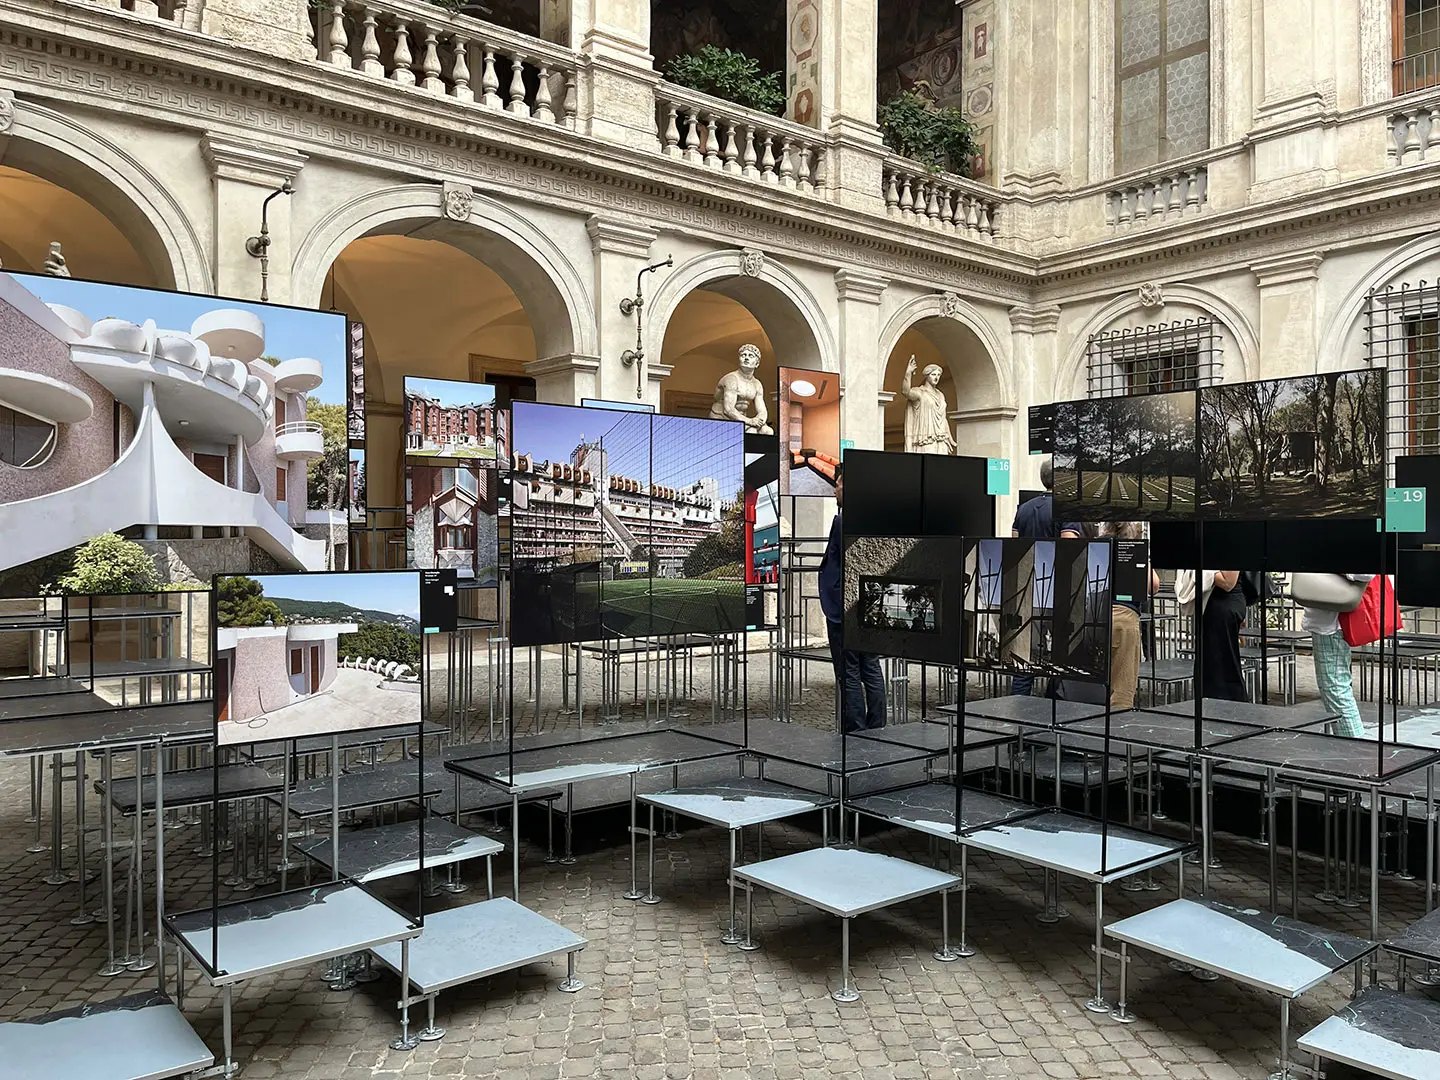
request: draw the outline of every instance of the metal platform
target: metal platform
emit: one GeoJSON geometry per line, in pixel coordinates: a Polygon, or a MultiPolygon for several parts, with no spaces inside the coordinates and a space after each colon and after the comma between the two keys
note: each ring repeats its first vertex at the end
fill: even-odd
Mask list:
{"type": "Polygon", "coordinates": [[[1347,1006],[1300,1038],[1296,1046],[1320,1059],[1338,1062],[1393,1080],[1433,1080],[1440,1075],[1440,1006],[1429,1000],[1377,986],[1368,987],[1347,1006]]]}
{"type": "Polygon", "coordinates": [[[855,916],[936,893],[942,896],[942,947],[935,955],[940,960],[958,959],[960,954],[950,951],[948,939],[948,891],[962,883],[959,877],[886,855],[849,848],[822,847],[748,865],[732,871],[735,878],[746,884],[746,933],[741,948],[755,948],[751,933],[751,887],[759,886],[839,917],[842,921],[842,986],[831,993],[836,1002],[854,1002],[859,994],[849,983],[849,924],[855,916]]]}
{"type": "Polygon", "coordinates": [[[0,1023],[0,1074],[20,1080],[156,1080],[185,1075],[212,1065],[215,1058],[167,996],[153,991],[62,1011],[33,1019],[0,1023]]]}
{"type": "Polygon", "coordinates": [[[538,788],[632,774],[640,770],[740,753],[743,747],[695,734],[688,730],[658,729],[547,747],[534,748],[467,759],[447,760],[446,768],[461,775],[501,786],[513,793],[523,793],[538,788]]]}
{"type": "MultiPolygon", "coordinates": [[[[164,773],[164,803],[167,810],[209,804],[217,800],[221,803],[259,797],[279,792],[282,788],[281,782],[259,766],[242,764],[228,764],[215,769],[203,768],[164,773]]],[[[134,777],[125,777],[111,783],[110,802],[121,814],[128,815],[134,812],[137,802],[134,777]]],[[[152,772],[142,779],[140,797],[145,813],[153,812],[156,804],[155,777],[152,772]]],[[[104,795],[106,785],[101,781],[95,783],[96,791],[104,795]]]]}
{"type": "MultiPolygon", "coordinates": [[[[420,820],[408,820],[372,827],[339,831],[340,873],[362,882],[372,882],[421,870],[420,843],[420,820]]],[[[492,856],[504,850],[504,844],[434,816],[425,819],[423,868],[429,870],[477,858],[492,856]]],[[[329,871],[334,872],[331,837],[326,834],[294,842],[293,847],[329,871]]]]}
{"type": "Polygon", "coordinates": [[[965,845],[993,855],[1004,856],[1091,882],[1104,884],[1179,859],[1195,846],[1191,843],[1111,823],[1104,827],[1100,821],[1052,809],[1035,815],[997,824],[968,833],[962,840],[965,845]]]}
{"type": "Polygon", "coordinates": [[[0,724],[0,757],[157,744],[171,746],[209,741],[214,735],[213,704],[209,700],[126,708],[54,716],[42,719],[20,720],[0,724]]]}
{"type": "Polygon", "coordinates": [[[1019,818],[1044,812],[1041,807],[1005,796],[966,788],[960,796],[961,818],[958,833],[956,826],[957,789],[953,784],[934,782],[848,800],[847,809],[946,840],[959,841],[962,834],[1019,818]]]}

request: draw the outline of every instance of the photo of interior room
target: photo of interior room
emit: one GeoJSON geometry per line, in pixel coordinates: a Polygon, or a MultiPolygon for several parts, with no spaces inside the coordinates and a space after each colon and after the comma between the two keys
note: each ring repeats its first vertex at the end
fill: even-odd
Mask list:
{"type": "Polygon", "coordinates": [[[836,468],[840,460],[840,379],[835,373],[781,367],[779,371],[779,435],[782,458],[786,459],[780,471],[781,495],[833,497],[836,468]]]}

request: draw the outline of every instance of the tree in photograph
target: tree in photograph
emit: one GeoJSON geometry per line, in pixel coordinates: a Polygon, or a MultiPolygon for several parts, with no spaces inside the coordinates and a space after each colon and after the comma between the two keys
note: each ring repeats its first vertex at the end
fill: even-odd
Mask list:
{"type": "Polygon", "coordinates": [[[1256,496],[1261,498],[1265,496],[1272,466],[1274,443],[1271,437],[1272,425],[1283,384],[1276,382],[1256,382],[1223,388],[1223,397],[1231,407],[1228,411],[1234,425],[1238,425],[1238,432],[1248,455],[1256,496]]]}
{"type": "Polygon", "coordinates": [[[104,533],[75,548],[73,567],[57,580],[58,591],[70,595],[108,595],[151,592],[160,588],[161,584],[154,560],[141,546],[114,533],[104,533]]]}
{"type": "Polygon", "coordinates": [[[219,579],[216,589],[216,608],[218,625],[226,627],[238,627],[285,626],[287,620],[281,608],[273,601],[264,596],[262,583],[253,578],[244,576],[232,576],[219,579]]]}
{"type": "Polygon", "coordinates": [[[902,599],[910,619],[910,627],[917,630],[923,630],[933,626],[934,588],[928,585],[910,585],[902,588],[902,599]]]}
{"type": "Polygon", "coordinates": [[[310,506],[317,509],[339,509],[343,507],[348,484],[349,462],[345,409],[343,405],[326,404],[313,397],[307,397],[307,419],[320,424],[322,434],[322,456],[309,462],[307,468],[307,486],[310,506]]]}
{"type": "Polygon", "coordinates": [[[339,635],[338,650],[342,657],[360,659],[373,658],[384,661],[392,661],[408,665],[418,673],[421,655],[420,641],[418,637],[393,624],[374,622],[361,623],[356,633],[339,635]]]}

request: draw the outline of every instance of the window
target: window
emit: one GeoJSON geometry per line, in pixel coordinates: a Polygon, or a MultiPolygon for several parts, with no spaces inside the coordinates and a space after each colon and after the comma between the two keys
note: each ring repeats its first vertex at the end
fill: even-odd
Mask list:
{"type": "Polygon", "coordinates": [[[1397,96],[1440,84],[1440,0],[1392,0],[1393,90],[1397,96]]]}
{"type": "Polygon", "coordinates": [[[288,473],[286,469],[282,468],[277,468],[276,475],[276,502],[286,502],[288,494],[288,473]]]}
{"type": "Polygon", "coordinates": [[[290,649],[290,675],[295,676],[303,674],[303,649],[290,649]]]}
{"type": "Polygon", "coordinates": [[[1408,316],[1401,321],[1405,341],[1407,417],[1408,435],[1406,450],[1410,453],[1440,453],[1440,319],[1432,315],[1427,317],[1408,316]]]}
{"type": "Polygon", "coordinates": [[[24,469],[34,468],[44,464],[50,457],[56,444],[57,432],[55,425],[26,413],[0,405],[0,462],[24,469]]]}
{"type": "Polygon", "coordinates": [[[1116,173],[1124,174],[1206,149],[1210,144],[1209,99],[1209,0],[1115,0],[1117,42],[1114,135],[1116,173]]]}
{"type": "Polygon", "coordinates": [[[1110,331],[1092,336],[1087,346],[1087,388],[1089,398],[1147,394],[1196,389],[1220,382],[1220,340],[1214,322],[1204,318],[1149,326],[1142,329],[1110,331]]]}

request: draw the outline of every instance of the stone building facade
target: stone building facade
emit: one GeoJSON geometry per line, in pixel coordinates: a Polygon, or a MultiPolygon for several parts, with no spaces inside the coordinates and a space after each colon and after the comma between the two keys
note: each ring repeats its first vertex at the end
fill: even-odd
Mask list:
{"type": "Polygon", "coordinates": [[[787,31],[787,116],[767,116],[665,81],[653,60],[651,0],[545,0],[496,8],[496,25],[414,0],[34,0],[4,0],[0,16],[0,261],[35,271],[58,239],[76,276],[257,298],[262,274],[245,241],[260,231],[262,202],[289,178],[295,191],[268,203],[270,300],[343,310],[366,324],[367,474],[371,505],[401,505],[402,382],[405,375],[497,382],[506,398],[647,400],[667,412],[704,416],[715,383],[747,340],[762,347],[761,381],[773,395],[778,365],[840,372],[842,436],[858,447],[899,448],[903,407],[895,394],[908,356],[941,366],[960,453],[1014,458],[1019,488],[1036,486],[1024,430],[1028,404],[1164,382],[1249,379],[1383,363],[1395,368],[1396,446],[1439,450],[1440,76],[1432,0],[971,0],[954,9],[951,29],[921,25],[912,48],[879,78],[880,35],[910,16],[916,0],[773,0],[787,31]],[[984,163],[977,180],[930,170],[888,149],[877,126],[877,89],[925,76],[981,127],[984,163]]]}

